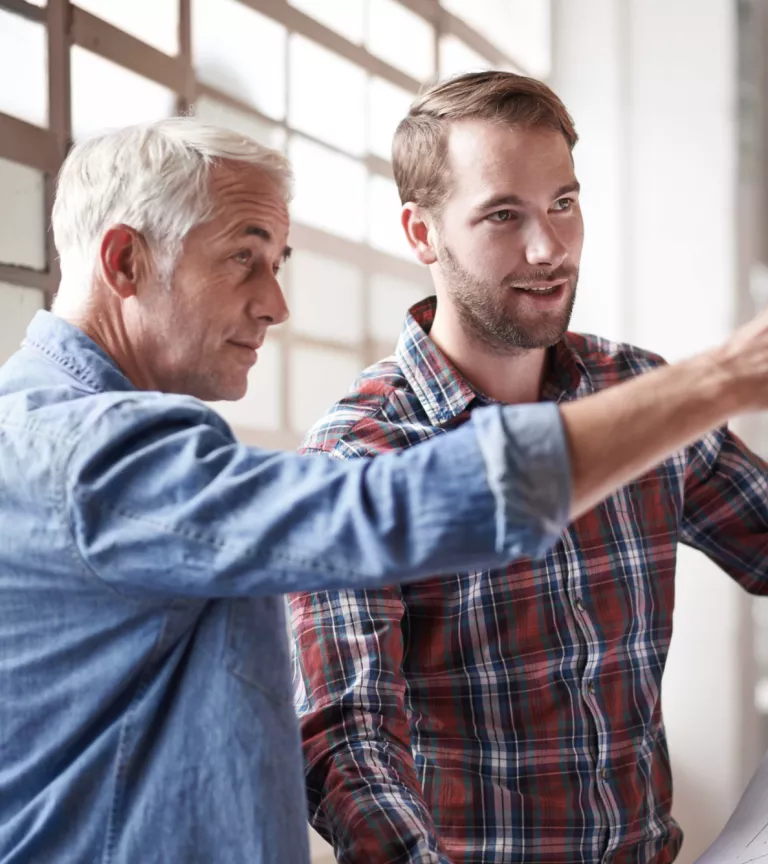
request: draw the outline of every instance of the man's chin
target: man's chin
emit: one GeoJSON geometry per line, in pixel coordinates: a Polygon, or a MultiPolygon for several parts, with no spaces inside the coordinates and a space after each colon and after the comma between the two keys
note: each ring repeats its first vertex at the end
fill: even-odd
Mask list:
{"type": "Polygon", "coordinates": [[[510,329],[528,337],[527,341],[538,347],[548,347],[559,341],[569,328],[573,309],[573,296],[562,297],[560,304],[553,308],[538,310],[531,310],[526,314],[519,314],[522,310],[516,305],[517,314],[509,316],[510,329]]]}
{"type": "Polygon", "coordinates": [[[222,382],[209,382],[201,383],[187,394],[208,403],[219,402],[231,402],[238,401],[245,396],[248,388],[248,382],[245,376],[242,380],[222,382]]]}
{"type": "Polygon", "coordinates": [[[230,387],[220,389],[220,394],[217,398],[218,401],[227,401],[229,402],[238,401],[246,395],[247,391],[247,381],[245,381],[240,384],[228,386],[230,387]]]}

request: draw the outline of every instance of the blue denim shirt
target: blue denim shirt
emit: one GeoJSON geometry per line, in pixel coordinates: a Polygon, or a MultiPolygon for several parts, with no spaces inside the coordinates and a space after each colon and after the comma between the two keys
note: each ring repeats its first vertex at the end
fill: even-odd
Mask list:
{"type": "Polygon", "coordinates": [[[305,864],[309,859],[299,737],[294,716],[282,592],[370,586],[543,554],[565,526],[569,504],[569,470],[559,415],[553,405],[479,411],[464,428],[405,453],[343,464],[326,458],[263,451],[238,445],[225,421],[196,399],[136,390],[109,357],[78,329],[43,311],[33,320],[23,346],[0,372],[0,862],[119,862],[127,864],[305,864]]]}

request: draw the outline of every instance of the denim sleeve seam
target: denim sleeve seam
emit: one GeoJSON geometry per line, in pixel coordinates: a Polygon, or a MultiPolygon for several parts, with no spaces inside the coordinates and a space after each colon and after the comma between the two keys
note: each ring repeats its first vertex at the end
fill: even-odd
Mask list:
{"type": "Polygon", "coordinates": [[[79,549],[71,516],[72,507],[76,506],[68,492],[68,485],[66,481],[70,461],[73,457],[79,441],[75,438],[68,453],[62,457],[62,467],[59,476],[60,489],[58,502],[61,506],[68,533],[72,558],[74,563],[78,564],[81,571],[93,578],[101,585],[108,587],[111,592],[122,599],[139,604],[143,602],[140,597],[133,598],[130,594],[120,591],[118,587],[109,580],[100,575],[83,555],[79,549]]]}
{"type": "MultiPolygon", "coordinates": [[[[215,538],[173,528],[164,523],[150,519],[145,516],[136,514],[122,508],[112,506],[107,509],[119,516],[156,529],[164,533],[178,536],[205,547],[220,550],[226,549],[228,544],[215,538]]],[[[315,559],[308,557],[293,555],[282,552],[275,552],[262,566],[272,569],[281,564],[299,566],[307,570],[329,572],[341,576],[353,578],[359,574],[356,570],[342,569],[326,562],[321,564],[315,559]]],[[[243,556],[252,555],[257,558],[257,547],[244,547],[242,551],[243,556]]],[[[70,524],[70,532],[74,541],[74,532],[70,524]]]]}

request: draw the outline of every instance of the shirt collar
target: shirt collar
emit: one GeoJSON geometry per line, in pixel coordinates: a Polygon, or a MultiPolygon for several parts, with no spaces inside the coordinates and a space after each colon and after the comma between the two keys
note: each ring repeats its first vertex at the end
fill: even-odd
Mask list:
{"type": "MultiPolygon", "coordinates": [[[[475,401],[486,404],[493,401],[474,389],[429,337],[437,306],[436,297],[431,296],[412,306],[407,314],[395,353],[398,364],[433,425],[446,424],[461,414],[475,401]]],[[[589,389],[589,377],[585,366],[570,338],[569,333],[552,348],[542,398],[548,401],[565,401],[576,397],[579,390],[589,389]]]]}
{"type": "Polygon", "coordinates": [[[51,362],[60,367],[70,376],[86,387],[95,391],[132,390],[136,389],[111,357],[80,329],[48,311],[41,310],[36,313],[27,330],[23,346],[41,353],[51,362]]]}

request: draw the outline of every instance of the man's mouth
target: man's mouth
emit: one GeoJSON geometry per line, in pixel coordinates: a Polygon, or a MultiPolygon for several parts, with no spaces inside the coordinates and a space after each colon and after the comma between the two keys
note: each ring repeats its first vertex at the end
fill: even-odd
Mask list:
{"type": "Polygon", "coordinates": [[[525,285],[513,285],[512,287],[519,291],[542,296],[553,296],[562,290],[567,284],[567,280],[561,280],[556,282],[536,283],[525,285]]]}
{"type": "Polygon", "coordinates": [[[249,340],[229,340],[229,344],[256,352],[262,347],[263,342],[256,340],[251,341],[249,340]]]}
{"type": "Polygon", "coordinates": [[[258,358],[258,351],[263,343],[260,341],[251,341],[229,340],[227,344],[237,349],[241,357],[248,360],[251,364],[256,362],[258,358]]]}

